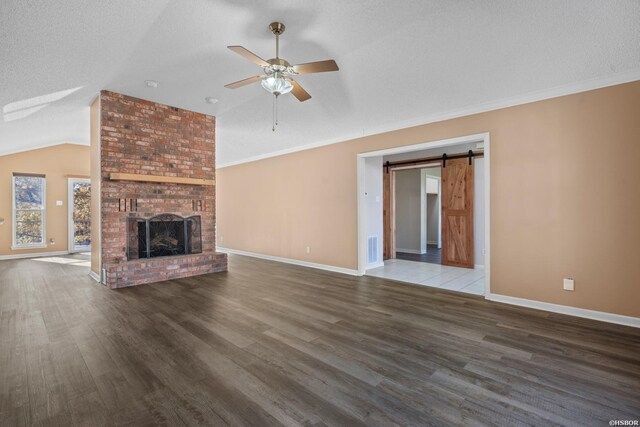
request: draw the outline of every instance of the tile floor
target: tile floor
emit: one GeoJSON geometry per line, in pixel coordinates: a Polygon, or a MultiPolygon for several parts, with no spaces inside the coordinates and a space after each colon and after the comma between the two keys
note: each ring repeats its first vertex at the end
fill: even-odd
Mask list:
{"type": "Polygon", "coordinates": [[[385,266],[372,269],[366,271],[366,275],[391,279],[406,282],[477,295],[485,295],[484,269],[470,269],[432,264],[421,262],[409,261],[398,259],[391,259],[384,262],[385,266]]]}

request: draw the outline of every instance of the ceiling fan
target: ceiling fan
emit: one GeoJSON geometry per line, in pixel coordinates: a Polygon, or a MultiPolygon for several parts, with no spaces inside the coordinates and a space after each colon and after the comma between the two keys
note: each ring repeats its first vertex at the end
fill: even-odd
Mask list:
{"type": "Polygon", "coordinates": [[[290,92],[301,102],[311,99],[311,95],[296,82],[293,77],[298,75],[334,71],[339,71],[338,66],[334,60],[328,60],[292,65],[284,59],[279,57],[279,36],[285,32],[285,25],[279,22],[272,22],[269,26],[270,31],[276,36],[276,53],[275,58],[264,60],[242,46],[228,46],[229,49],[260,66],[264,73],[225,85],[226,88],[235,89],[260,81],[263,88],[274,95],[274,112],[273,131],[277,123],[277,97],[290,92]]]}

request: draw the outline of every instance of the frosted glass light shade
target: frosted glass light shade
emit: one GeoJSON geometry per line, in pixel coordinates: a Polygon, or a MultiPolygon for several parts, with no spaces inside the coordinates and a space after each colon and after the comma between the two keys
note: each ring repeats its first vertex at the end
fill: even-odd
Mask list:
{"type": "Polygon", "coordinates": [[[264,89],[275,95],[280,95],[288,93],[293,89],[292,83],[288,80],[284,78],[280,77],[269,77],[262,80],[261,84],[264,89]]]}

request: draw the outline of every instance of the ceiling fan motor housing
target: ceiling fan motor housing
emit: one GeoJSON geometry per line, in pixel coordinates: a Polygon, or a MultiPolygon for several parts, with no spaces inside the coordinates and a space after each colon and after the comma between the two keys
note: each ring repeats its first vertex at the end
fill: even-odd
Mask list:
{"type": "Polygon", "coordinates": [[[275,73],[296,74],[293,68],[289,62],[281,58],[273,58],[266,61],[271,65],[264,67],[264,70],[267,75],[271,75],[275,73]]]}
{"type": "Polygon", "coordinates": [[[285,26],[283,23],[277,22],[272,22],[269,26],[270,31],[275,35],[279,35],[283,34],[285,30],[285,26]]]}

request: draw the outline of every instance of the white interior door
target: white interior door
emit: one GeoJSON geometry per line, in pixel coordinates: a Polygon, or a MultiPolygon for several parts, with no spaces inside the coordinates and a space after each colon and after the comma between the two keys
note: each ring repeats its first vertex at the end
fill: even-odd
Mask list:
{"type": "Polygon", "coordinates": [[[69,236],[68,251],[71,253],[91,251],[91,224],[90,215],[91,185],[89,179],[77,178],[69,178],[68,185],[68,230],[69,236]]]}

